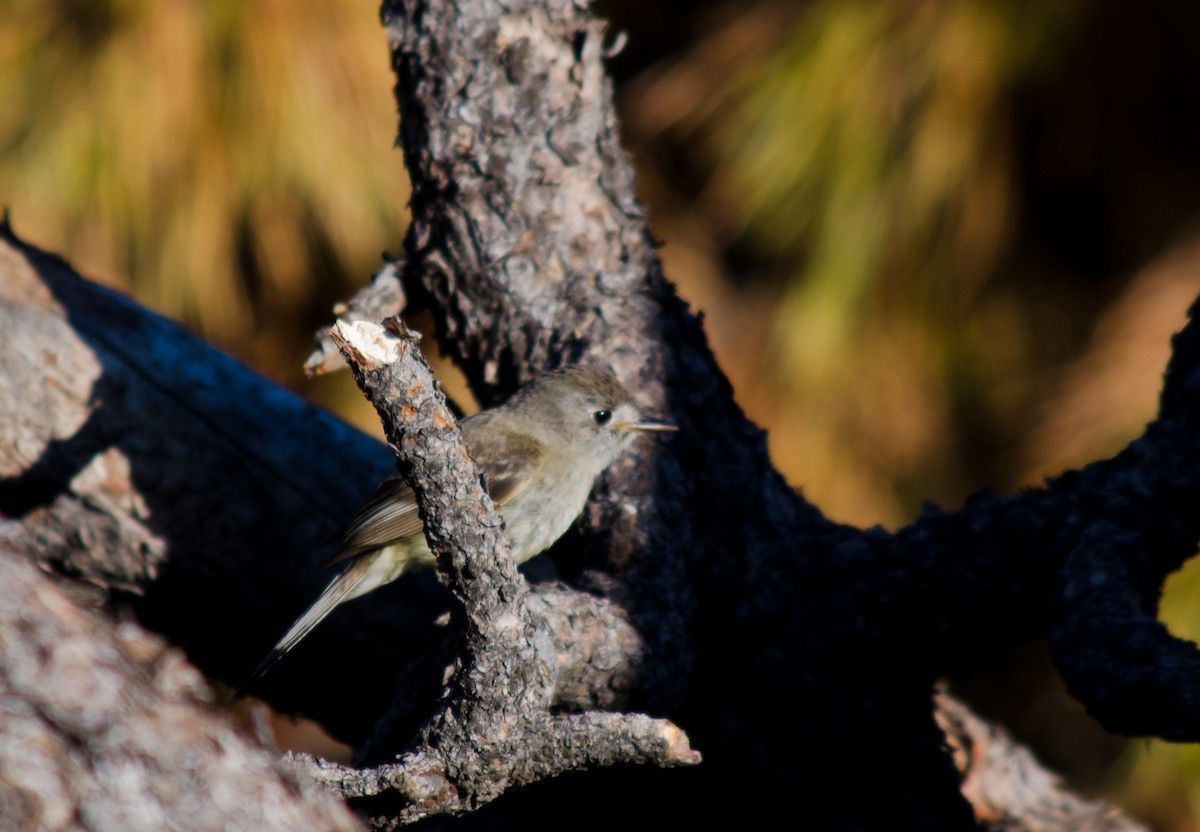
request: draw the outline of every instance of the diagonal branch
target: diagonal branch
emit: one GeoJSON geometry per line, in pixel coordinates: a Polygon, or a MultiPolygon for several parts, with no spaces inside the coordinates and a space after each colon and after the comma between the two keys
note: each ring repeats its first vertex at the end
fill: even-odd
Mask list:
{"type": "Polygon", "coordinates": [[[395,791],[406,803],[392,822],[405,823],[435,814],[463,812],[491,801],[509,788],[588,767],[636,762],[676,765],[700,762],[682,732],[666,721],[643,716],[593,712],[553,716],[560,660],[550,619],[529,602],[529,589],[510,556],[502,523],[467,452],[455,420],[416,343],[418,339],[399,319],[388,319],[386,329],[370,323],[338,324],[332,336],[350,365],[361,388],[376,407],[400,465],[416,494],[427,536],[442,577],[456,601],[454,613],[464,632],[460,653],[441,705],[420,732],[417,748],[404,754],[397,763],[356,773],[301,756],[296,763],[346,796],[376,796],[384,791],[395,791]]]}

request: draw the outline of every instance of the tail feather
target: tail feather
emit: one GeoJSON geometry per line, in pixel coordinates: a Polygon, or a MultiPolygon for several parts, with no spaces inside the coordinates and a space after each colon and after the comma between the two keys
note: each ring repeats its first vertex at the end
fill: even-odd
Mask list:
{"type": "Polygon", "coordinates": [[[306,636],[341,603],[374,588],[359,588],[369,575],[372,557],[366,557],[353,562],[336,576],[312,605],[292,626],[254,670],[235,694],[235,698],[242,698],[255,683],[306,636]]]}

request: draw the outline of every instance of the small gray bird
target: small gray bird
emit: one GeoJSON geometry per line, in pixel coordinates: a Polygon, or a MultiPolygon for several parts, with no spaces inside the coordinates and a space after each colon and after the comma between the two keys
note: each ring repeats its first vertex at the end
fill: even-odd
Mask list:
{"type": "MultiPolygon", "coordinates": [[[[547,549],[567,530],[582,511],[596,478],[623,452],[639,432],[676,430],[672,425],[642,420],[626,389],[607,372],[583,366],[570,366],[541,375],[503,404],[462,420],[463,441],[485,478],[488,491],[504,520],[513,556],[519,564],[547,549]]],[[[410,571],[436,564],[425,538],[413,491],[398,474],[385,479],[352,519],[337,554],[327,563],[344,565],[314,604],[296,621],[243,685],[243,692],[294,647],[339,604],[370,592],[410,571]]]]}

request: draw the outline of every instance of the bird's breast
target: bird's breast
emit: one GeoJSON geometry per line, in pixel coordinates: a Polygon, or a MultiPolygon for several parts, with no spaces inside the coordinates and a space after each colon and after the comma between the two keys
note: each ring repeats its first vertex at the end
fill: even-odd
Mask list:
{"type": "Polygon", "coordinates": [[[584,477],[573,471],[564,475],[550,476],[544,473],[500,509],[512,547],[513,558],[520,564],[548,548],[563,535],[582,511],[592,487],[594,477],[584,477]]]}

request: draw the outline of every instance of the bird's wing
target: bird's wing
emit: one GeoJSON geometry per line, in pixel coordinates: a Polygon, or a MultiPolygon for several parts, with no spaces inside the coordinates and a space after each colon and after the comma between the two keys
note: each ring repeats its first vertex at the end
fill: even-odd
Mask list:
{"type": "Polygon", "coordinates": [[[423,526],[412,489],[399,474],[387,478],[379,485],[374,493],[359,509],[346,531],[340,549],[325,565],[331,565],[422,532],[423,526]]]}
{"type": "MultiPolygon", "coordinates": [[[[393,475],[383,481],[372,496],[362,505],[346,531],[339,551],[325,565],[331,565],[363,554],[423,532],[423,526],[412,489],[400,475],[393,475]]],[[[504,505],[526,488],[542,465],[543,455],[541,445],[526,435],[501,428],[493,423],[487,430],[488,442],[478,441],[485,420],[479,418],[485,413],[463,422],[464,439],[485,479],[489,494],[498,506],[504,505]]]]}
{"type": "Polygon", "coordinates": [[[464,439],[477,465],[484,476],[489,495],[499,507],[507,504],[527,488],[543,465],[545,456],[543,446],[527,434],[504,428],[494,419],[487,428],[487,442],[476,441],[483,427],[478,415],[464,424],[464,439]]]}

